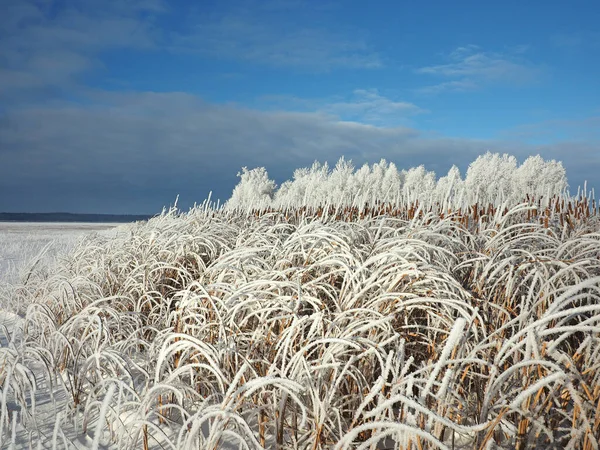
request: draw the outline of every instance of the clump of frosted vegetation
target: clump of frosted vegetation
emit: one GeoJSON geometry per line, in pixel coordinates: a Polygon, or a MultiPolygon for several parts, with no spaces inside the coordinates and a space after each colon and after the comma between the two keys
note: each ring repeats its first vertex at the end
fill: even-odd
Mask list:
{"type": "MultiPolygon", "coordinates": [[[[353,177],[378,180],[371,196],[392,194],[420,201],[419,188],[464,197],[469,174],[463,182],[455,168],[437,183],[420,168],[404,173],[384,162],[355,172],[344,160],[330,174],[325,165],[299,171],[296,178],[272,194],[261,190],[269,180],[265,172],[243,172],[243,183],[261,193],[254,204],[219,209],[207,203],[184,214],[172,209],[146,222],[130,225],[113,240],[95,236],[81,243],[59,267],[14,291],[13,303],[28,305],[20,333],[8,333],[9,343],[0,348],[1,446],[12,442],[60,448],[76,443],[95,448],[244,449],[597,449],[600,432],[600,231],[597,211],[588,200],[560,196],[543,208],[535,201],[509,203],[502,187],[481,191],[470,200],[487,195],[503,204],[444,212],[404,206],[364,209],[360,216],[341,206],[331,214],[294,206],[293,198],[310,203],[331,177],[350,191],[353,177]],[[286,208],[259,211],[271,196],[286,208]],[[53,418],[47,423],[41,422],[42,412],[53,418]]],[[[500,166],[513,167],[510,158],[485,155],[500,166]]],[[[238,202],[249,201],[243,184],[234,195],[238,202]]],[[[335,190],[335,196],[351,202],[354,195],[335,190]]],[[[553,189],[520,192],[533,197],[553,189]]],[[[563,173],[552,186],[566,187],[563,173]]]]}
{"type": "Polygon", "coordinates": [[[366,164],[356,170],[353,165],[342,157],[332,170],[328,165],[316,162],[309,168],[296,169],[292,180],[286,181],[278,188],[263,167],[249,170],[245,167],[240,175],[240,180],[226,206],[230,209],[248,209],[318,207],[328,205],[361,207],[378,203],[389,203],[393,205],[404,205],[419,201],[423,206],[438,205],[453,209],[464,208],[475,203],[500,205],[505,202],[516,203],[524,200],[524,192],[535,198],[547,198],[564,193],[568,186],[563,164],[554,160],[546,161],[538,155],[529,157],[519,166],[514,156],[494,154],[489,152],[470,163],[464,181],[457,166],[453,166],[447,175],[437,180],[434,172],[428,171],[422,166],[400,171],[395,164],[383,160],[372,165],[366,164]]]}

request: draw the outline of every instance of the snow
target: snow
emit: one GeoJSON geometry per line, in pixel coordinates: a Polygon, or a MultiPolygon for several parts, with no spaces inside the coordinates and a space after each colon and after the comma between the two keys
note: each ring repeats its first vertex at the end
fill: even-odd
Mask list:
{"type": "Polygon", "coordinates": [[[54,261],[58,256],[67,252],[76,244],[79,238],[94,232],[107,232],[121,224],[107,223],[81,223],[73,222],[65,223],[51,222],[0,222],[0,281],[9,282],[15,282],[25,268],[25,264],[34,258],[49,244],[49,248],[44,252],[42,263],[48,264],[54,261]]]}

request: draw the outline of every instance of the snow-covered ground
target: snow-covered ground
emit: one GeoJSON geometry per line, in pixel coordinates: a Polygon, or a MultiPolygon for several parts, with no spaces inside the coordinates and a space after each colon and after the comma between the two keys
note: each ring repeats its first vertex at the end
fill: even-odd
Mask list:
{"type": "Polygon", "coordinates": [[[35,222],[0,222],[0,281],[7,282],[13,282],[17,280],[23,270],[27,269],[27,264],[33,260],[48,246],[44,253],[40,262],[45,264],[49,263],[74,246],[78,239],[87,234],[97,232],[109,232],[119,225],[112,223],[61,223],[35,222]]]}

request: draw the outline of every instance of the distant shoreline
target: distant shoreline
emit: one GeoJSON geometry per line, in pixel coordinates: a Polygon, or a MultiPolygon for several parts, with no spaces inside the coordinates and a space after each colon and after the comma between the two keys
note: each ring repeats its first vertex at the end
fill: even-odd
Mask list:
{"type": "Polygon", "coordinates": [[[0,215],[0,222],[69,222],[92,223],[125,223],[148,220],[154,215],[130,215],[108,214],[88,214],[66,213],[10,213],[2,212],[0,215]]]}

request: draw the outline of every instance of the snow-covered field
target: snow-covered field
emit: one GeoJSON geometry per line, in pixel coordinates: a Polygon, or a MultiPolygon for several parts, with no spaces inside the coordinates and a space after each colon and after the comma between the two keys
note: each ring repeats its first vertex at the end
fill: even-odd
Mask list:
{"type": "Polygon", "coordinates": [[[542,198],[537,190],[522,201],[506,200],[504,191],[493,185],[482,198],[499,200],[488,204],[450,184],[415,200],[413,191],[402,191],[403,174],[391,203],[357,203],[365,187],[335,175],[334,179],[358,193],[341,202],[330,196],[325,204],[303,205],[307,184],[289,182],[276,204],[277,194],[264,194],[271,184],[265,174],[245,172],[231,203],[217,209],[207,203],[186,213],[171,209],[145,223],[124,225],[111,235],[96,234],[71,247],[52,268],[37,264],[2,294],[7,325],[0,350],[0,446],[30,448],[309,449],[598,449],[600,422],[600,221],[594,202],[586,196],[571,197],[560,191],[542,198]]]}
{"type": "Polygon", "coordinates": [[[89,223],[23,222],[0,222],[0,280],[13,282],[27,270],[26,264],[36,260],[37,255],[41,256],[40,264],[45,265],[53,263],[57,256],[68,252],[82,236],[96,232],[104,232],[115,228],[119,224],[89,223]]]}

